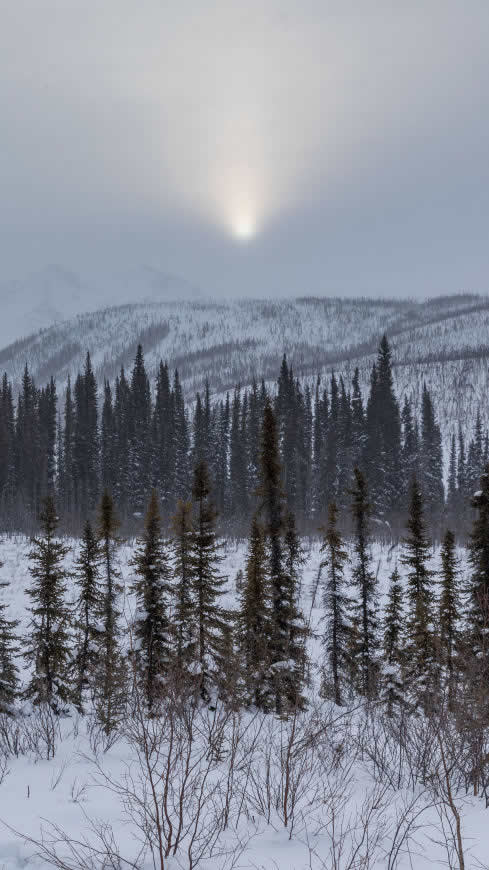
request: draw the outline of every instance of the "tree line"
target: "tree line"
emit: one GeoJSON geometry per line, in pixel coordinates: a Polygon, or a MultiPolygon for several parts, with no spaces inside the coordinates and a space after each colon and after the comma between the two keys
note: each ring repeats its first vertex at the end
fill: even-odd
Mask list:
{"type": "Polygon", "coordinates": [[[253,512],[259,477],[260,428],[266,403],[271,402],[277,421],[282,480],[288,510],[295,514],[300,531],[312,532],[326,519],[328,504],[333,501],[341,508],[346,506],[348,483],[354,467],[359,467],[367,478],[371,502],[380,528],[398,533],[404,525],[409,484],[415,472],[422,487],[432,536],[439,538],[447,521],[457,534],[465,534],[471,519],[470,497],[488,458],[488,438],[478,417],[472,438],[461,430],[452,440],[447,491],[445,497],[440,430],[430,392],[424,384],[420,420],[416,418],[410,401],[406,396],[400,408],[393,389],[391,351],[385,335],[372,368],[367,401],[362,396],[357,368],[350,385],[333,372],[326,382],[318,376],[314,390],[297,379],[284,356],[275,391],[254,380],[247,390],[237,386],[232,396],[212,401],[208,385],[191,406],[185,401],[177,370],[171,378],[168,365],[160,362],[153,390],[146,369],[142,347],[138,347],[133,368],[128,377],[122,368],[113,385],[106,380],[101,391],[97,384],[89,354],[73,385],[69,379],[61,408],[54,380],[39,390],[26,367],[16,403],[6,374],[3,379],[0,398],[0,521],[6,530],[33,530],[40,515],[42,501],[48,493],[56,498],[63,531],[80,533],[86,516],[92,517],[104,489],[115,499],[124,530],[139,530],[149,490],[156,489],[165,521],[173,514],[179,499],[188,500],[192,487],[192,472],[198,461],[206,460],[222,532],[245,535],[253,512]]]}
{"type": "MultiPolygon", "coordinates": [[[[259,439],[259,475],[244,574],[237,579],[239,603],[231,612],[224,600],[226,581],[220,570],[222,556],[216,529],[217,516],[206,459],[199,460],[194,468],[191,501],[179,501],[171,521],[170,541],[164,533],[157,493],[152,491],[132,558],[134,614],[123,613],[121,576],[117,566],[118,524],[113,496],[105,489],[98,506],[95,525],[85,522],[78,558],[71,573],[65,564],[68,548],[57,533],[59,519],[52,494],[44,499],[40,517],[41,533],[33,539],[30,555],[29,622],[27,635],[21,638],[3,603],[0,609],[0,711],[12,712],[19,697],[62,714],[73,703],[80,711],[93,710],[107,734],[117,728],[135,686],[149,715],[156,714],[171,686],[189,687],[211,709],[220,700],[235,706],[248,706],[286,718],[307,706],[314,666],[306,653],[311,627],[300,607],[304,601],[302,575],[303,555],[293,512],[288,508],[281,463],[279,421],[270,401],[266,401],[259,439]],[[28,682],[20,687],[16,659],[22,654],[29,670],[28,682]],[[67,586],[70,578],[76,591],[76,603],[68,603],[67,586]]],[[[399,562],[391,576],[385,609],[381,611],[371,551],[373,508],[366,475],[356,466],[345,493],[352,529],[349,551],[339,525],[340,507],[332,500],[322,532],[323,560],[312,598],[322,595],[323,614],[320,695],[342,705],[358,698],[368,704],[383,706],[391,718],[422,709],[427,715],[443,700],[472,741],[487,725],[489,590],[489,464],[473,498],[474,521],[468,544],[470,575],[463,582],[453,532],[446,529],[442,543],[440,572],[433,572],[424,493],[413,475],[408,496],[407,522],[399,562]]]]}

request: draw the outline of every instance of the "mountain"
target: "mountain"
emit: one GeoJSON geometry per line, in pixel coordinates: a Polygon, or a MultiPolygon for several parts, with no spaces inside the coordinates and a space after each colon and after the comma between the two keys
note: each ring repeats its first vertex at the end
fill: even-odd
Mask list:
{"type": "MultiPolygon", "coordinates": [[[[82,314],[53,325],[0,351],[0,367],[18,384],[26,362],[38,384],[55,375],[60,388],[82,366],[86,351],[90,351],[99,382],[105,377],[113,379],[122,365],[130,368],[139,342],[143,343],[148,369],[154,375],[160,359],[167,360],[171,368],[177,367],[188,396],[202,388],[207,376],[212,392],[221,394],[249,383],[252,377],[275,380],[284,352],[297,375],[308,379],[312,387],[318,373],[327,378],[333,369],[350,381],[355,366],[359,365],[362,387],[367,392],[371,368],[381,334],[388,333],[393,351],[395,386],[400,399],[407,393],[419,410],[424,380],[432,390],[445,445],[459,424],[471,428],[479,408],[484,426],[489,426],[489,298],[460,294],[426,301],[400,300],[300,298],[292,300],[243,300],[222,301],[188,299],[127,304],[82,314]]],[[[55,272],[45,284],[46,296],[55,311],[60,303],[55,288],[70,285],[68,304],[76,304],[81,285],[55,272]]],[[[146,272],[148,293],[173,292],[180,280],[151,270],[146,272]]]]}
{"type": "Polygon", "coordinates": [[[0,324],[0,346],[22,338],[32,333],[96,308],[102,299],[107,304],[139,300],[143,301],[194,300],[201,298],[201,291],[183,278],[148,265],[144,265],[123,271],[115,270],[108,274],[91,278],[83,277],[61,265],[53,264],[21,278],[0,281],[0,298],[2,302],[2,316],[0,324]]]}

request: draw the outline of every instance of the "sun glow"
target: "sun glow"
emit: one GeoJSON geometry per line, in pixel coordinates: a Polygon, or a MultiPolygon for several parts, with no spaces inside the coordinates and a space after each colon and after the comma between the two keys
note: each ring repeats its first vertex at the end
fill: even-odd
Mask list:
{"type": "Polygon", "coordinates": [[[246,215],[242,215],[237,218],[233,226],[233,233],[237,240],[244,241],[248,241],[256,234],[256,224],[252,217],[246,215]]]}

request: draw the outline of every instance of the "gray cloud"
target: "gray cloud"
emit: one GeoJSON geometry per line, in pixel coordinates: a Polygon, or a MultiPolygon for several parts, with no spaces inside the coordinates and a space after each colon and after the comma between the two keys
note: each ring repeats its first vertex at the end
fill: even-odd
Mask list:
{"type": "Polygon", "coordinates": [[[94,4],[75,0],[4,0],[0,36],[0,104],[2,131],[0,168],[2,275],[16,274],[56,262],[98,276],[129,264],[148,263],[182,275],[211,291],[237,293],[293,293],[297,292],[409,294],[488,289],[489,264],[486,240],[489,206],[487,83],[489,79],[489,6],[477,0],[409,3],[296,0],[234,2],[102,0],[94,4]],[[244,244],[234,236],[256,227],[256,236],[244,244]]]}

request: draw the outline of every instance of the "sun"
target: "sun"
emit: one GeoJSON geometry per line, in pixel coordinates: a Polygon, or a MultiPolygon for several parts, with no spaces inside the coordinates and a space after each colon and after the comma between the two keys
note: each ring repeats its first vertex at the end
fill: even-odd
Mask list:
{"type": "Polygon", "coordinates": [[[256,232],[256,224],[252,217],[246,215],[242,215],[236,219],[233,227],[233,231],[235,238],[241,241],[248,241],[253,238],[256,232]]]}

